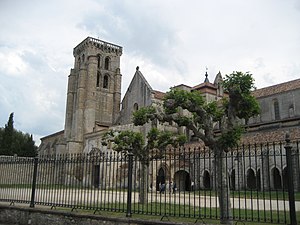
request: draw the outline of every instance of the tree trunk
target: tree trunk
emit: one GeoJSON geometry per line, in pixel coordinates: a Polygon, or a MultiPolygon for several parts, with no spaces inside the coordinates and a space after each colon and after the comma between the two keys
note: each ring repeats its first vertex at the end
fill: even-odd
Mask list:
{"type": "Polygon", "coordinates": [[[219,149],[215,149],[215,156],[216,182],[216,186],[218,194],[219,205],[220,215],[220,223],[223,224],[232,224],[232,217],[231,210],[230,195],[228,178],[226,164],[226,154],[223,150],[219,149]]]}
{"type": "Polygon", "coordinates": [[[139,201],[142,204],[147,204],[148,202],[148,174],[149,166],[145,164],[141,163],[141,173],[140,184],[139,201]]]}

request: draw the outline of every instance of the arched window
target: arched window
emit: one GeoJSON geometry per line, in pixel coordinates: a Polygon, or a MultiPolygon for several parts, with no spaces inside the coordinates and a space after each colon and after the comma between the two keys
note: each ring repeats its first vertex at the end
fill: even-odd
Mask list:
{"type": "Polygon", "coordinates": [[[108,83],[109,79],[108,75],[105,75],[103,79],[103,88],[108,88],[108,83]]]}
{"type": "Polygon", "coordinates": [[[98,70],[97,75],[96,87],[99,87],[100,85],[100,73],[98,70]]]}
{"type": "Polygon", "coordinates": [[[274,99],[273,102],[274,112],[275,120],[279,120],[280,119],[280,115],[279,104],[277,99],[274,99]]]}
{"type": "Polygon", "coordinates": [[[85,60],[85,55],[83,53],[82,58],[82,62],[86,61],[85,60]]]}
{"type": "Polygon", "coordinates": [[[105,60],[105,64],[104,68],[107,70],[109,70],[109,67],[110,61],[109,57],[106,57],[105,60]]]}
{"type": "Polygon", "coordinates": [[[138,104],[136,102],[133,107],[134,111],[137,111],[139,108],[138,104]]]}
{"type": "Polygon", "coordinates": [[[101,58],[99,54],[97,58],[97,67],[99,70],[100,66],[101,58]]]}

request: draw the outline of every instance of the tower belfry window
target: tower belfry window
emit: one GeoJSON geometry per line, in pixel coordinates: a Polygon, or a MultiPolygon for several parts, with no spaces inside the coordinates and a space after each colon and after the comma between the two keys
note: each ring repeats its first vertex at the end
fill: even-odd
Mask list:
{"type": "Polygon", "coordinates": [[[100,73],[98,70],[97,75],[96,87],[99,87],[100,85],[100,73]]]}
{"type": "Polygon", "coordinates": [[[99,70],[100,66],[101,58],[99,54],[97,60],[97,67],[99,70]]]}
{"type": "Polygon", "coordinates": [[[279,120],[280,119],[280,115],[279,104],[277,99],[276,98],[273,102],[274,110],[275,120],[279,120]]]}
{"type": "Polygon", "coordinates": [[[108,75],[105,75],[103,79],[103,88],[108,88],[108,79],[109,81],[108,75]]]}
{"type": "Polygon", "coordinates": [[[80,69],[81,63],[81,58],[79,56],[78,61],[78,66],[80,69]]]}
{"type": "Polygon", "coordinates": [[[109,70],[109,67],[110,61],[109,57],[106,57],[105,60],[105,64],[104,68],[107,70],[109,70]]]}

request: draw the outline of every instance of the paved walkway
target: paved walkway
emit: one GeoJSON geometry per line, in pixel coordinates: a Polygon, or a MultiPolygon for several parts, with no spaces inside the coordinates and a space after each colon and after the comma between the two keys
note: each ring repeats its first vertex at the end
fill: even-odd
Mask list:
{"type": "MultiPolygon", "coordinates": [[[[95,205],[100,205],[100,203],[127,203],[127,193],[125,192],[109,190],[109,191],[94,189],[60,189],[56,190],[50,189],[37,189],[35,200],[37,202],[46,203],[50,205],[86,205],[90,206],[95,205]]],[[[158,192],[150,192],[148,195],[148,202],[155,202],[167,204],[171,204],[188,205],[200,207],[215,208],[219,206],[217,198],[213,196],[201,196],[197,195],[192,192],[182,192],[174,194],[167,193],[163,194],[159,194],[158,192]]],[[[272,210],[279,211],[289,211],[289,204],[288,200],[249,199],[241,198],[231,198],[231,204],[232,208],[255,210],[264,210],[268,211],[272,210]]],[[[31,189],[0,189],[0,199],[16,199],[26,201],[30,201],[31,197],[31,189]]],[[[132,192],[132,203],[138,203],[139,201],[138,192],[132,192]]],[[[300,211],[300,201],[295,202],[296,211],[300,211]]]]}

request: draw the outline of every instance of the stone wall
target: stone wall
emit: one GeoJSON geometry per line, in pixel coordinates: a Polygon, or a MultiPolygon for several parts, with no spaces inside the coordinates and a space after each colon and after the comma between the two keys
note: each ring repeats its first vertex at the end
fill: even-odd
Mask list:
{"type": "Polygon", "coordinates": [[[30,184],[31,186],[33,174],[33,168],[34,164],[33,162],[34,158],[24,157],[4,156],[0,156],[0,169],[1,173],[0,182],[2,184],[30,184]]]}
{"type": "Polygon", "coordinates": [[[54,225],[52,224],[59,225],[100,225],[104,224],[107,225],[151,225],[155,224],[162,225],[178,225],[191,224],[189,223],[180,223],[144,220],[130,218],[126,218],[124,212],[124,218],[109,217],[98,215],[79,214],[79,213],[63,211],[40,209],[25,207],[8,206],[0,205],[0,224],[4,224],[2,223],[13,225],[11,224],[26,225],[54,225]]]}

